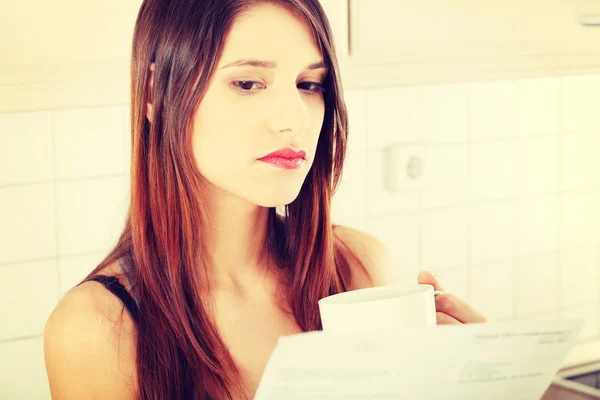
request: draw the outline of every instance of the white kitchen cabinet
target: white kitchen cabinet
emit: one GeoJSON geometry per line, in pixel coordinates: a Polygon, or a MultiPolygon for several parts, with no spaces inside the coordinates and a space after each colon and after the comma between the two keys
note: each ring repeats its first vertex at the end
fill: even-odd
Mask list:
{"type": "Polygon", "coordinates": [[[365,0],[348,0],[349,24],[349,56],[343,60],[345,86],[384,86],[392,84],[439,82],[485,79],[511,78],[600,71],[600,24],[600,4],[599,0],[365,0]],[[591,26],[584,25],[581,21],[587,21],[591,26]]]}
{"type": "Polygon", "coordinates": [[[129,67],[133,29],[141,0],[67,0],[51,1],[29,0],[5,0],[0,8],[0,95],[0,112],[10,112],[81,107],[127,103],[129,96],[129,67]]]}

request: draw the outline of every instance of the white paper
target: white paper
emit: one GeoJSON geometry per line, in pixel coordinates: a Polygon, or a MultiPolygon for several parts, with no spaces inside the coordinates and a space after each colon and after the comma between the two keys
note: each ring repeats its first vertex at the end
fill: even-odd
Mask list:
{"type": "Polygon", "coordinates": [[[541,398],[574,343],[583,323],[578,320],[534,321],[527,320],[480,324],[448,325],[425,328],[409,328],[380,331],[349,333],[311,332],[281,337],[267,364],[254,400],[341,400],[372,399],[378,400],[405,399],[438,399],[535,400],[541,398]]]}

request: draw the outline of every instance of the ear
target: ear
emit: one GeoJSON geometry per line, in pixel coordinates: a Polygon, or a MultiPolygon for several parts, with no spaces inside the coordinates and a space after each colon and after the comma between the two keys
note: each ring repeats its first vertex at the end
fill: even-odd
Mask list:
{"type": "Polygon", "coordinates": [[[155,67],[155,63],[153,62],[149,67],[151,72],[147,90],[148,96],[148,101],[146,105],[146,115],[147,119],[151,122],[153,122],[153,102],[152,95],[154,76],[155,67]]]}

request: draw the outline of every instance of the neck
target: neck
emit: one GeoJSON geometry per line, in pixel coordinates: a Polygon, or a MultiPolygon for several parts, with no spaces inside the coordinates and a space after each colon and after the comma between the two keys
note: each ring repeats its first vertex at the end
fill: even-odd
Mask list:
{"type": "Polygon", "coordinates": [[[207,275],[211,289],[237,289],[254,286],[257,280],[264,280],[268,275],[269,270],[266,244],[268,223],[269,208],[255,205],[228,193],[219,192],[211,195],[207,202],[208,219],[206,228],[203,236],[208,254],[207,275]]]}

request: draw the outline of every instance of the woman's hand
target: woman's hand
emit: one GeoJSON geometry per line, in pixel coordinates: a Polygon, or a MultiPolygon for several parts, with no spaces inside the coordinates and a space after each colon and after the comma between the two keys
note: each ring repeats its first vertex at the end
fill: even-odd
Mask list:
{"type": "MultiPolygon", "coordinates": [[[[487,319],[464,300],[450,293],[444,293],[435,295],[437,324],[456,324],[479,323],[487,322],[487,319]]],[[[444,292],[444,289],[438,276],[429,271],[423,271],[419,273],[417,280],[419,284],[429,284],[433,286],[435,290],[444,292]]]]}

